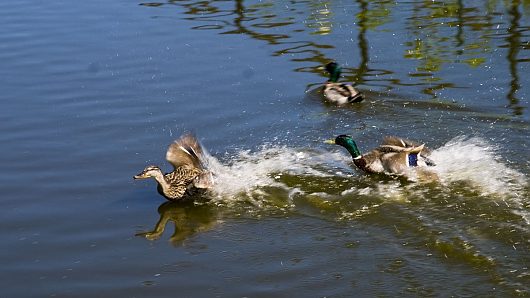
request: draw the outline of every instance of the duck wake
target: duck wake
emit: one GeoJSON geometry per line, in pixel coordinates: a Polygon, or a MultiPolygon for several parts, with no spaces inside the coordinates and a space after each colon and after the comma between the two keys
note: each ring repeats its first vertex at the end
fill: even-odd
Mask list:
{"type": "Polygon", "coordinates": [[[210,155],[207,155],[207,161],[208,167],[214,175],[214,185],[213,192],[217,197],[227,199],[237,197],[241,195],[251,196],[262,188],[267,187],[277,187],[285,189],[290,189],[287,185],[279,181],[283,174],[319,177],[329,177],[332,175],[322,167],[324,160],[336,158],[338,156],[327,153],[297,150],[288,147],[272,146],[265,146],[255,153],[248,150],[241,151],[228,158],[228,162],[224,164],[210,155]]]}
{"type": "MultiPolygon", "coordinates": [[[[296,149],[283,146],[267,145],[254,152],[243,150],[225,158],[222,162],[207,154],[208,167],[214,175],[213,199],[222,202],[231,202],[244,200],[257,202],[266,200],[271,189],[281,189],[286,196],[285,201],[289,200],[289,195],[320,194],[325,200],[329,195],[336,196],[326,191],[334,191],[328,186],[339,180],[348,184],[347,189],[338,191],[343,196],[376,196],[387,198],[392,195],[404,191],[403,185],[398,181],[378,181],[378,177],[364,179],[364,174],[352,167],[351,158],[342,152],[332,152],[321,150],[296,149]],[[288,179],[281,179],[287,175],[297,178],[297,182],[293,182],[288,179]],[[320,186],[324,189],[315,194],[314,190],[320,186]],[[255,200],[258,196],[262,199],[255,200]]],[[[478,193],[482,196],[496,197],[514,202],[519,206],[524,205],[527,180],[525,175],[509,167],[497,153],[500,149],[479,138],[456,137],[441,147],[432,151],[431,157],[438,166],[428,169],[435,172],[442,191],[450,194],[455,191],[461,191],[464,185],[470,193],[478,193]]],[[[421,183],[411,187],[419,191],[422,187],[421,183]]],[[[410,194],[410,187],[406,187],[406,193],[410,194]]]]}
{"type": "Polygon", "coordinates": [[[502,161],[502,157],[496,152],[501,149],[493,146],[484,140],[476,137],[470,138],[460,136],[451,140],[443,146],[433,151],[431,157],[437,164],[435,170],[439,176],[442,183],[445,184],[464,181],[469,183],[478,189],[481,193],[486,195],[493,194],[499,194],[503,195],[516,194],[522,190],[526,183],[525,176],[517,171],[510,168],[502,161]]]}

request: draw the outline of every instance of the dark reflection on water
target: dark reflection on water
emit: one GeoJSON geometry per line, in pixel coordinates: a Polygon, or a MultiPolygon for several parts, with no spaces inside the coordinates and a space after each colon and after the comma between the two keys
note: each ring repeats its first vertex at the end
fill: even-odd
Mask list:
{"type": "MultiPolygon", "coordinates": [[[[509,2],[494,1],[471,3],[460,1],[419,1],[408,4],[398,4],[391,0],[373,2],[357,0],[358,13],[350,20],[351,24],[341,24],[352,31],[357,30],[357,50],[345,53],[349,60],[358,61],[358,67],[344,67],[344,79],[378,91],[407,87],[419,87],[422,93],[436,99],[441,92],[452,89],[468,88],[465,81],[447,74],[445,70],[450,64],[466,66],[470,72],[477,72],[487,64],[488,55],[496,51],[496,47],[508,47],[507,57],[511,79],[506,95],[512,115],[521,116],[525,110],[516,94],[520,87],[518,71],[521,67],[520,63],[529,63],[529,58],[518,59],[519,50],[528,50],[528,41],[521,38],[530,31],[528,26],[519,25],[521,1],[509,2]],[[381,68],[370,61],[370,51],[375,46],[395,46],[379,41],[371,43],[371,33],[394,29],[404,21],[404,32],[399,32],[400,42],[407,47],[402,57],[413,63],[396,63],[395,68],[381,68]],[[494,41],[502,36],[508,44],[496,45],[494,41]],[[504,10],[511,18],[503,18],[504,10]],[[351,55],[358,51],[357,57],[351,55]]],[[[253,5],[240,1],[175,1],[140,3],[144,6],[157,7],[169,4],[185,8],[185,19],[204,24],[192,25],[192,29],[205,30],[219,30],[221,34],[241,34],[256,40],[261,40],[274,47],[272,56],[288,56],[291,61],[303,64],[293,70],[299,72],[309,72],[325,77],[322,65],[338,58],[328,53],[337,48],[337,38],[330,42],[316,41],[312,35],[325,36],[339,30],[336,23],[339,13],[350,13],[352,3],[327,1],[317,2],[307,1],[276,2],[267,0],[253,5]],[[310,33],[304,41],[304,33],[310,33]]],[[[308,83],[308,89],[320,83],[308,83]]]]}
{"type": "Polygon", "coordinates": [[[364,82],[363,78],[368,71],[369,71],[368,67],[369,57],[368,47],[368,42],[366,37],[367,27],[366,23],[369,19],[367,15],[368,3],[365,1],[359,1],[361,11],[358,16],[359,33],[358,36],[358,46],[360,50],[360,54],[361,58],[359,65],[358,71],[354,77],[353,81],[361,84],[365,83],[364,82]]]}
{"type": "MultiPolygon", "coordinates": [[[[508,11],[511,17],[510,26],[508,29],[508,36],[506,39],[509,48],[507,58],[509,62],[510,74],[512,78],[511,81],[511,86],[507,98],[509,102],[509,107],[513,109],[515,115],[522,115],[523,111],[523,107],[519,105],[519,99],[515,96],[519,88],[520,88],[518,70],[518,55],[521,44],[521,35],[519,23],[521,16],[519,10],[519,1],[513,1],[508,11]]],[[[530,62],[527,58],[526,62],[530,62]]]]}
{"type": "Polygon", "coordinates": [[[174,228],[174,232],[168,239],[173,245],[177,246],[181,244],[187,239],[198,233],[204,232],[214,228],[217,222],[216,212],[214,208],[207,204],[194,203],[191,199],[183,202],[164,202],[158,207],[159,219],[152,230],[147,232],[139,232],[135,236],[141,236],[151,240],[157,240],[162,236],[168,224],[173,222],[174,228]]]}

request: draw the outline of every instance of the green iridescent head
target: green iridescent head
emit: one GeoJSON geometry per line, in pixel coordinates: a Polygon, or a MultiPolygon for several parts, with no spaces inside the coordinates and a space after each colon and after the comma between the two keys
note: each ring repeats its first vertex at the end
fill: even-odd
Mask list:
{"type": "Polygon", "coordinates": [[[353,158],[361,157],[361,153],[352,137],[353,136],[345,135],[339,135],[334,140],[330,140],[324,141],[329,144],[334,144],[342,146],[347,149],[353,158]]]}
{"type": "Polygon", "coordinates": [[[325,68],[326,70],[330,75],[329,81],[332,82],[337,82],[340,77],[341,72],[341,68],[338,64],[334,62],[331,62],[327,64],[325,68]]]}

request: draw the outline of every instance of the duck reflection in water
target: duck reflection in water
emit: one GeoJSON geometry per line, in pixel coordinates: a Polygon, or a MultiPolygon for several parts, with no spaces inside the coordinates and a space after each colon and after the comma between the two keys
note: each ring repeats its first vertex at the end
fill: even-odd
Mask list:
{"type": "Polygon", "coordinates": [[[169,239],[173,245],[180,245],[187,239],[196,234],[210,230],[217,224],[217,215],[213,208],[208,203],[200,204],[191,200],[183,202],[165,202],[159,206],[158,211],[160,217],[153,230],[148,232],[141,232],[136,234],[136,236],[142,236],[149,240],[156,240],[162,236],[169,221],[173,222],[175,226],[174,232],[169,239]]]}

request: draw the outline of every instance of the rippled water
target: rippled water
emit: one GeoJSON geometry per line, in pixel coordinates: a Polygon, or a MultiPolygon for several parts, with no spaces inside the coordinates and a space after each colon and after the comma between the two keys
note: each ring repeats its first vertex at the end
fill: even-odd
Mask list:
{"type": "Polygon", "coordinates": [[[403,3],[392,1],[182,1],[156,2],[124,1],[46,2],[22,1],[0,3],[1,144],[2,238],[1,297],[95,296],[108,297],[181,297],[445,296],[530,296],[529,115],[530,1],[414,1],[403,3]],[[167,145],[185,131],[194,131],[207,149],[210,167],[215,171],[216,186],[211,193],[193,202],[169,203],[157,194],[154,181],[132,181],[132,176],[151,163],[170,169],[164,158],[167,145]],[[345,133],[353,135],[363,152],[378,145],[384,135],[398,135],[426,143],[432,150],[435,179],[403,179],[366,175],[355,169],[345,149],[324,144],[323,140],[345,133]],[[323,102],[318,88],[327,76],[322,66],[335,59],[344,69],[342,80],[353,82],[366,94],[366,101],[355,106],[337,107],[323,102]]]}

